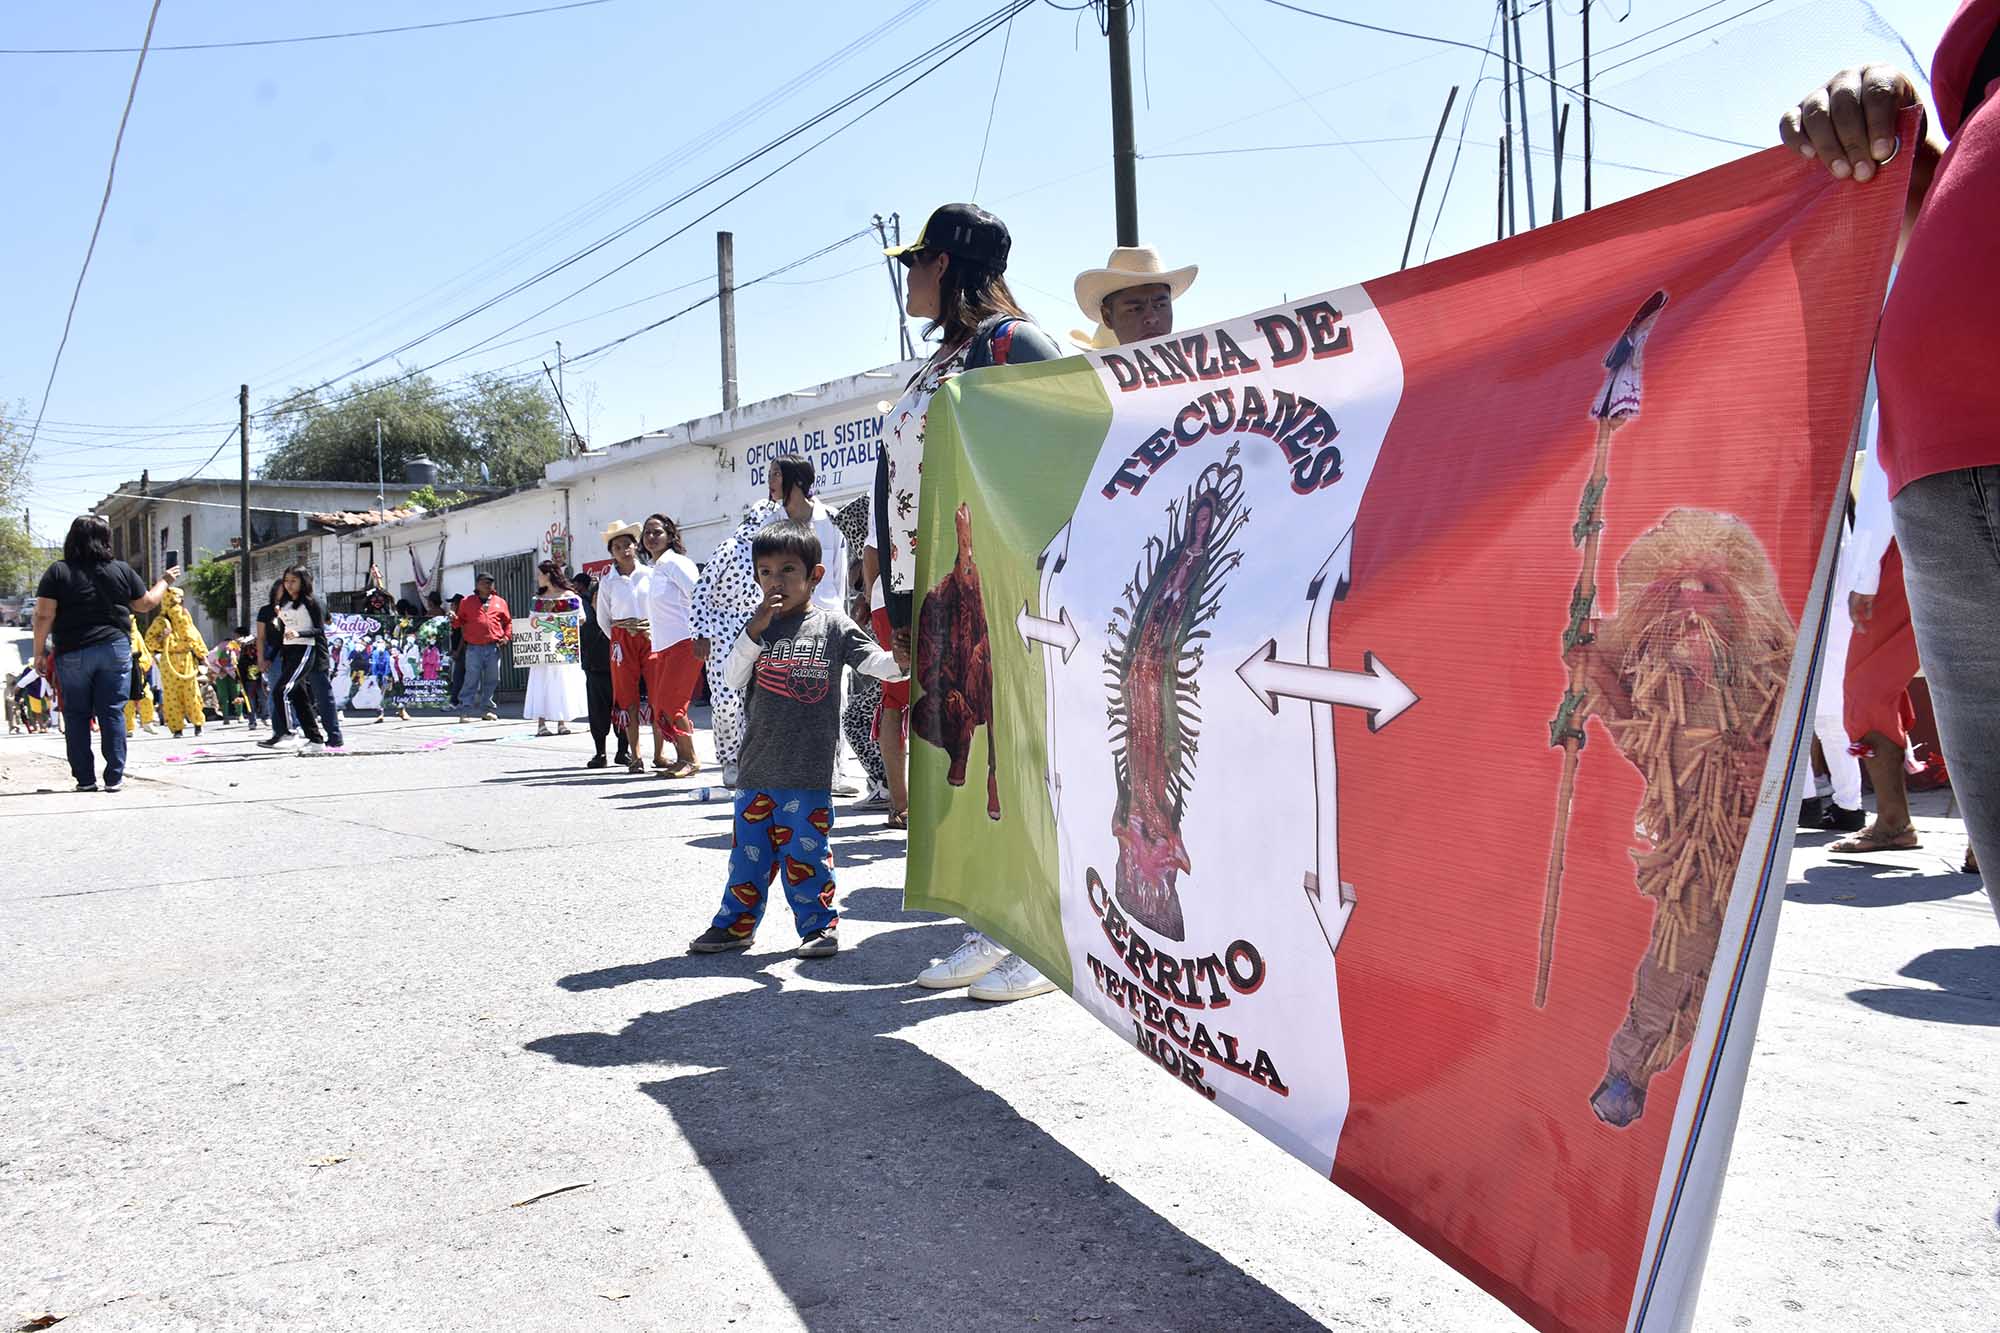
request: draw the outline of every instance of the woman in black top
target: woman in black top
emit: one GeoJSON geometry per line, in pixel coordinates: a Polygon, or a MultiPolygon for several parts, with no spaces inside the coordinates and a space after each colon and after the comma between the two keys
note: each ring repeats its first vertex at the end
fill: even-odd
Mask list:
{"type": "MultiPolygon", "coordinates": [[[[287,743],[294,723],[304,734],[306,753],[319,753],[325,749],[328,736],[322,733],[321,722],[327,722],[329,733],[338,723],[316,715],[314,677],[326,675],[325,658],[324,613],[313,594],[310,572],[302,565],[285,572],[272,609],[272,622],[282,637],[274,691],[273,736],[257,744],[268,749],[287,743]]],[[[338,744],[337,732],[331,738],[338,744]]]]}
{"type": "Polygon", "coordinates": [[[152,611],[181,572],[172,567],[149,589],[129,564],[112,557],[109,521],[95,514],[76,518],[65,540],[63,558],[49,565],[38,584],[32,636],[32,660],[43,673],[54,677],[60,690],[69,760],[78,791],[96,791],[97,776],[89,739],[92,720],[97,723],[104,766],[104,790],[119,791],[126,762],[126,736],[123,714],[131,667],[132,613],[152,611]]]}

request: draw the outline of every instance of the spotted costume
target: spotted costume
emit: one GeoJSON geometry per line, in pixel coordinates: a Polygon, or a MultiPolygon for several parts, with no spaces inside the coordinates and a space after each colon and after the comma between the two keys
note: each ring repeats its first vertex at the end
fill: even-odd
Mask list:
{"type": "Polygon", "coordinates": [[[756,533],[783,513],[782,506],[767,500],[753,507],[730,536],[717,546],[695,587],[690,614],[690,626],[694,636],[710,642],[706,673],[711,698],[711,722],[717,758],[727,774],[735,769],[744,737],[744,696],[728,686],[725,673],[728,654],[763,599],[755,578],[752,544],[756,533]]]}

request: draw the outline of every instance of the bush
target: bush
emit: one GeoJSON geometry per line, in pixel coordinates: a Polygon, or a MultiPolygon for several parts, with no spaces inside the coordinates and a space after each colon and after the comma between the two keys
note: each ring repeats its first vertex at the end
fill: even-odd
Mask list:
{"type": "Polygon", "coordinates": [[[226,631],[232,628],[231,614],[240,567],[235,561],[218,561],[211,554],[184,571],[181,582],[186,591],[204,608],[215,623],[226,631]]]}

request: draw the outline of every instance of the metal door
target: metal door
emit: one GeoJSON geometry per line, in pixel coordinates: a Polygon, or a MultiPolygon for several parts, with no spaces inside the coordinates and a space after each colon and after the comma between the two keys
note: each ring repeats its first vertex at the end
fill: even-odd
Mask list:
{"type": "MultiPolygon", "coordinates": [[[[489,572],[494,578],[497,592],[504,600],[521,628],[525,628],[526,619],[532,609],[535,594],[537,554],[531,551],[501,558],[474,562],[475,572],[489,572]]],[[[525,693],[528,669],[514,666],[511,642],[501,653],[500,693],[525,693]]]]}

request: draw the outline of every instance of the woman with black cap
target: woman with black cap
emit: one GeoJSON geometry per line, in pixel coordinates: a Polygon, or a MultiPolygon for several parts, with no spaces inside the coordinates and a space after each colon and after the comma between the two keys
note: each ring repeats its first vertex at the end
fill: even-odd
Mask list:
{"type": "MultiPolygon", "coordinates": [[[[947,381],[966,371],[988,366],[1045,361],[1065,355],[1059,344],[1025,315],[1004,278],[1012,239],[1003,221],[970,203],[939,206],[914,242],[886,251],[907,267],[907,313],[930,321],[925,334],[938,336],[939,347],[913,377],[889,415],[878,461],[864,570],[871,587],[871,611],[877,637],[885,648],[909,639],[916,580],[919,474],[930,400],[947,381]]],[[[972,931],[958,951],[924,971],[917,984],[936,990],[971,985],[973,998],[1011,1001],[1055,989],[1031,964],[972,931]]],[[[891,826],[908,828],[905,722],[910,686],[885,683],[878,729],[891,791],[891,826]]]]}

